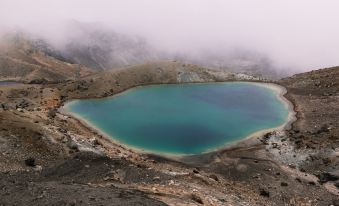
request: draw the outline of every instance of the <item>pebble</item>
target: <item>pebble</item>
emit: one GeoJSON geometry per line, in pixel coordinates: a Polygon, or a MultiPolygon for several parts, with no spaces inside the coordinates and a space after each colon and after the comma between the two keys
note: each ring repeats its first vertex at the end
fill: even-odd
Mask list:
{"type": "Polygon", "coordinates": [[[41,172],[42,170],[42,166],[38,165],[37,165],[32,169],[37,172],[41,172]]]}
{"type": "Polygon", "coordinates": [[[281,186],[285,186],[284,187],[288,186],[288,183],[284,182],[281,182],[281,186]]]}
{"type": "Polygon", "coordinates": [[[157,176],[152,179],[154,180],[160,180],[160,178],[161,177],[157,176]]]}
{"type": "Polygon", "coordinates": [[[25,164],[28,166],[32,167],[36,166],[35,161],[35,159],[33,158],[29,158],[25,160],[25,164]]]}
{"type": "Polygon", "coordinates": [[[200,204],[204,204],[202,198],[196,194],[194,192],[191,196],[192,200],[193,200],[198,203],[200,204]]]}
{"type": "Polygon", "coordinates": [[[262,196],[266,197],[270,197],[270,193],[264,189],[260,189],[259,194],[262,196]]]}

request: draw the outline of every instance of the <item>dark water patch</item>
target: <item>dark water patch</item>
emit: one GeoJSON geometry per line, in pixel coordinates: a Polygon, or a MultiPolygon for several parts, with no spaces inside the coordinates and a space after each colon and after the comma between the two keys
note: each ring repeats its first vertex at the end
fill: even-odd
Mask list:
{"type": "Polygon", "coordinates": [[[12,81],[0,81],[0,86],[10,86],[20,84],[18,82],[12,81]]]}

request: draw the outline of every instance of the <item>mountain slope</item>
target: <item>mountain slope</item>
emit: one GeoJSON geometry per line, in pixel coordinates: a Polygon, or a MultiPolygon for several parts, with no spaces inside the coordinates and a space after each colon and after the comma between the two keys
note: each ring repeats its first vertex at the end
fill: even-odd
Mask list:
{"type": "Polygon", "coordinates": [[[256,80],[255,77],[240,75],[222,71],[216,71],[190,64],[174,61],[157,61],[155,62],[148,62],[143,64],[120,68],[120,69],[111,70],[100,72],[77,81],[70,82],[65,86],[61,87],[62,92],[70,98],[88,98],[103,97],[112,95],[133,87],[137,86],[153,84],[166,84],[181,83],[204,82],[209,82],[233,80],[244,80],[244,76],[250,80],[256,80]]]}
{"type": "Polygon", "coordinates": [[[279,82],[288,89],[287,97],[294,102],[298,120],[293,124],[293,128],[288,134],[289,138],[293,143],[295,150],[296,158],[290,158],[300,162],[300,168],[321,177],[326,173],[334,172],[339,170],[338,147],[339,149],[339,67],[333,67],[295,75],[291,77],[283,79],[279,82]]]}
{"type": "Polygon", "coordinates": [[[63,81],[71,79],[77,79],[93,73],[90,69],[80,65],[70,63],[64,58],[46,42],[42,40],[30,37],[21,33],[14,34],[9,34],[0,39],[0,79],[12,79],[29,82],[34,81],[48,81],[52,82],[63,81]]]}

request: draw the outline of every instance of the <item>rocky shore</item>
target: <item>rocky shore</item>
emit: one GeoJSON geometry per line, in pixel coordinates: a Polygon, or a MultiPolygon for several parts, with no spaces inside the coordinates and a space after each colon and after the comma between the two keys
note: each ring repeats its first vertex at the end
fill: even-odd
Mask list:
{"type": "Polygon", "coordinates": [[[339,205],[338,172],[339,116],[338,86],[339,68],[331,68],[298,75],[275,82],[287,88],[286,98],[293,102],[298,119],[289,130],[268,133],[257,139],[256,143],[245,147],[241,146],[191,157],[177,161],[154,155],[141,154],[117,144],[81,124],[78,120],[61,113],[57,110],[66,100],[81,98],[98,98],[113,95],[135,86],[149,84],[240,80],[234,74],[211,71],[192,65],[184,65],[178,62],[167,62],[141,65],[137,68],[133,67],[125,69],[105,72],[82,78],[77,81],[71,81],[53,84],[23,84],[0,87],[0,205],[161,205],[339,205]]]}

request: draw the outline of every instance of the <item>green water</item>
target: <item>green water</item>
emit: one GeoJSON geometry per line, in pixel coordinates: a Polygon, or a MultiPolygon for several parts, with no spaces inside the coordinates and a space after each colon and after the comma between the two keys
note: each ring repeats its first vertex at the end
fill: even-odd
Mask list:
{"type": "Polygon", "coordinates": [[[185,84],[177,85],[161,85],[140,87],[129,90],[121,94],[109,98],[72,101],[65,106],[66,110],[79,116],[117,141],[124,144],[151,152],[171,153],[176,154],[198,154],[244,138],[251,134],[260,130],[277,127],[285,123],[288,115],[288,108],[281,100],[273,90],[253,83],[235,82],[228,83],[185,84]]]}

